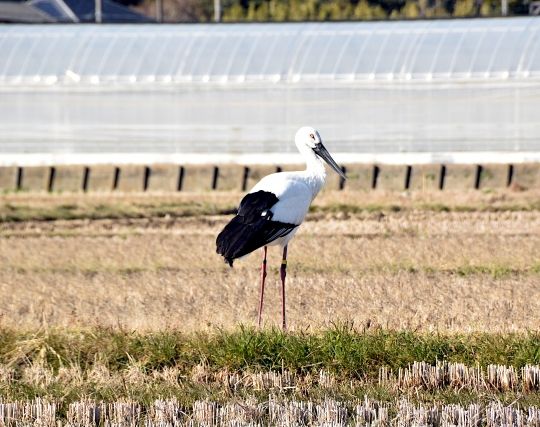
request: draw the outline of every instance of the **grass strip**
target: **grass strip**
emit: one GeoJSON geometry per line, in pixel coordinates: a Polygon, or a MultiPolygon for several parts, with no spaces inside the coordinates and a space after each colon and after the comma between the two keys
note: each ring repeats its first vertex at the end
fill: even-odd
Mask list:
{"type": "Polygon", "coordinates": [[[443,360],[484,367],[490,364],[502,364],[518,368],[528,364],[540,364],[540,332],[498,334],[484,333],[454,334],[416,333],[411,331],[359,330],[348,324],[342,324],[318,331],[284,332],[272,329],[258,331],[247,327],[240,327],[234,330],[213,330],[205,332],[188,333],[172,330],[145,333],[118,329],[98,328],[83,330],[51,329],[27,332],[10,329],[0,329],[0,363],[9,366],[21,366],[38,363],[55,370],[67,366],[77,366],[86,371],[97,363],[104,364],[112,371],[124,369],[135,363],[144,370],[157,370],[172,366],[187,373],[202,363],[210,370],[279,370],[284,369],[303,374],[324,369],[342,377],[359,378],[377,378],[380,367],[386,366],[392,369],[404,368],[415,361],[424,361],[432,364],[443,360]]]}
{"type": "MultiPolygon", "coordinates": [[[[0,222],[7,222],[73,220],[136,219],[169,217],[173,218],[218,215],[232,215],[236,210],[236,202],[226,201],[209,202],[201,201],[185,201],[163,202],[150,200],[146,203],[136,202],[128,202],[121,200],[102,201],[98,204],[83,200],[70,203],[61,203],[57,200],[51,199],[48,205],[33,205],[32,200],[25,201],[10,201],[6,203],[0,204],[0,222]]],[[[480,203],[472,202],[466,205],[435,203],[416,202],[398,204],[392,203],[332,203],[314,204],[310,209],[311,214],[328,215],[347,215],[362,216],[380,213],[384,214],[415,211],[436,212],[490,212],[494,213],[511,212],[531,212],[540,210],[540,202],[535,201],[498,204],[480,203]]]]}
{"type": "Polygon", "coordinates": [[[408,368],[415,360],[434,364],[439,361],[464,363],[474,369],[479,365],[484,369],[491,364],[502,364],[517,368],[540,362],[540,334],[535,332],[516,334],[457,334],[417,333],[410,331],[358,330],[348,323],[318,331],[283,332],[273,329],[259,331],[241,326],[233,331],[215,330],[188,334],[173,330],[146,333],[108,328],[97,328],[81,330],[53,329],[34,331],[0,329],[0,391],[5,399],[22,400],[43,397],[62,401],[64,413],[66,404],[87,398],[108,402],[129,399],[148,405],[156,399],[177,398],[182,405],[192,405],[195,401],[208,399],[223,403],[243,399],[264,401],[275,395],[289,398],[321,401],[330,397],[339,401],[362,400],[365,395],[386,402],[396,401],[404,396],[416,402],[436,402],[465,404],[487,402],[498,399],[505,404],[540,405],[540,397],[536,385],[528,393],[521,380],[508,387],[484,382],[456,384],[443,381],[433,386],[424,385],[420,377],[420,383],[403,384],[396,378],[380,381],[380,367],[389,367],[396,373],[399,368],[408,368]],[[271,378],[281,377],[278,386],[271,378]]]}
{"type": "MultiPolygon", "coordinates": [[[[414,265],[400,264],[368,266],[359,271],[363,274],[384,274],[390,276],[403,273],[437,275],[466,277],[487,276],[497,279],[534,275],[540,274],[540,262],[529,266],[519,267],[508,265],[457,265],[453,267],[441,267],[429,265],[414,265]]],[[[98,274],[114,274],[124,276],[132,276],[144,273],[168,273],[177,274],[186,271],[186,267],[179,267],[175,265],[142,265],[107,266],[68,266],[64,267],[32,266],[0,267],[0,272],[5,272],[30,275],[45,274],[79,275],[94,276],[98,274]]],[[[313,274],[321,274],[328,271],[325,266],[311,266],[301,265],[297,268],[298,272],[313,274]]],[[[351,269],[346,267],[336,266],[332,271],[344,274],[352,274],[351,269]]]]}
{"type": "Polygon", "coordinates": [[[79,204],[66,204],[36,207],[31,205],[7,203],[0,207],[0,222],[7,222],[74,220],[88,219],[92,220],[115,219],[138,219],[160,217],[192,217],[206,215],[229,215],[235,212],[235,207],[226,205],[218,205],[210,203],[184,202],[156,204],[130,204],[118,203],[102,203],[93,205],[79,204]]]}

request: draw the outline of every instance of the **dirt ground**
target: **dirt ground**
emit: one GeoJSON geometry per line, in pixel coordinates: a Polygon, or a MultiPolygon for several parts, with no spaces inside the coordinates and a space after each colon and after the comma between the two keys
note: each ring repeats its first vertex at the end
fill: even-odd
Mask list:
{"type": "MultiPolygon", "coordinates": [[[[520,193],[461,193],[452,195],[439,193],[416,195],[359,193],[354,195],[324,193],[289,247],[287,310],[289,324],[292,329],[316,328],[338,321],[351,321],[358,325],[421,330],[461,331],[482,330],[497,331],[537,329],[540,325],[540,193],[531,191],[520,193]]],[[[0,308],[2,325],[24,327],[90,325],[109,325],[148,330],[175,327],[187,330],[255,324],[259,287],[260,252],[254,253],[229,268],[215,252],[215,237],[231,216],[203,210],[196,214],[174,215],[175,203],[194,201],[229,207],[242,197],[238,194],[177,196],[81,196],[3,195],[1,209],[22,207],[43,208],[74,205],[80,212],[95,204],[146,206],[174,206],[162,215],[157,211],[137,218],[93,219],[32,220],[4,221],[0,224],[0,308]]],[[[279,249],[270,248],[265,317],[266,325],[279,324],[279,249]]]]}

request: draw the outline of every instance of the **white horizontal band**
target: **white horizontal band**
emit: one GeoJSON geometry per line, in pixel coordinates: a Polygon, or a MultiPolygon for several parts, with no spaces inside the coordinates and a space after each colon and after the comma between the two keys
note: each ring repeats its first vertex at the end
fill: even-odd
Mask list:
{"type": "MultiPolygon", "coordinates": [[[[242,165],[271,164],[283,165],[288,164],[302,164],[303,160],[299,153],[249,153],[237,154],[215,153],[19,153],[0,154],[0,166],[40,166],[112,164],[116,165],[135,164],[133,165],[170,164],[188,165],[193,164],[238,164],[242,165]]],[[[338,153],[332,154],[337,163],[344,164],[348,163],[409,165],[418,164],[489,164],[532,163],[540,162],[540,152],[463,152],[369,153],[338,153]]]]}

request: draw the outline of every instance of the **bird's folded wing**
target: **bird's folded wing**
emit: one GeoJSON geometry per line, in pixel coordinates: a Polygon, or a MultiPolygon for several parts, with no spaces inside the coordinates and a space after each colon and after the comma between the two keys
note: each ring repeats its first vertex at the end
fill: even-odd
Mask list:
{"type": "Polygon", "coordinates": [[[253,193],[248,193],[242,200],[237,215],[242,217],[243,221],[248,224],[256,222],[262,217],[265,219],[269,219],[271,214],[270,210],[279,200],[277,196],[274,193],[267,191],[260,190],[253,193]]]}
{"type": "Polygon", "coordinates": [[[242,222],[241,217],[236,216],[231,221],[218,236],[216,241],[217,247],[217,252],[222,255],[228,260],[232,260],[243,256],[274,241],[279,238],[285,236],[293,230],[298,225],[271,221],[262,220],[249,224],[242,222]]]}
{"type": "Polygon", "coordinates": [[[246,195],[242,201],[237,215],[230,221],[216,239],[217,253],[221,254],[231,264],[234,259],[241,257],[286,235],[299,225],[278,221],[272,220],[273,212],[269,209],[280,200],[272,193],[261,190],[251,194],[246,195]]]}

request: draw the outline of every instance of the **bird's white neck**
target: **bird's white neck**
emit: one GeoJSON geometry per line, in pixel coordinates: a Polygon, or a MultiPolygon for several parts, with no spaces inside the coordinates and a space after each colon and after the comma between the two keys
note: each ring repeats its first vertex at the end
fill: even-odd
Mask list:
{"type": "Polygon", "coordinates": [[[326,176],[326,172],[323,160],[318,157],[311,148],[308,147],[303,144],[297,144],[298,149],[303,156],[306,162],[306,169],[303,173],[307,179],[307,183],[312,191],[312,198],[313,200],[325,184],[326,176]]]}

